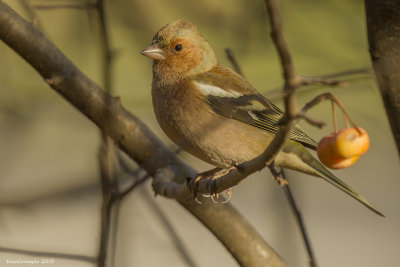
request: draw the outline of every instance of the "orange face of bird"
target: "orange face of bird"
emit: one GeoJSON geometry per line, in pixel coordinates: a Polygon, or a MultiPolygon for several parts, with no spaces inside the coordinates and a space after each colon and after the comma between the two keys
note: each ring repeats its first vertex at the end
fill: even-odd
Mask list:
{"type": "Polygon", "coordinates": [[[209,45],[198,31],[196,26],[189,22],[181,20],[178,20],[170,23],[159,30],[154,37],[152,43],[148,48],[144,49],[141,53],[146,56],[156,61],[155,64],[163,65],[163,67],[176,74],[182,74],[189,75],[195,73],[197,68],[203,68],[216,63],[215,55],[209,45]]]}

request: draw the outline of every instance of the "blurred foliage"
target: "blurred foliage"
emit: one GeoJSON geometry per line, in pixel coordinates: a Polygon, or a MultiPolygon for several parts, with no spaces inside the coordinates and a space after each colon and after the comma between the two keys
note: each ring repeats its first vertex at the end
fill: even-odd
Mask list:
{"type": "MultiPolygon", "coordinates": [[[[223,49],[227,47],[232,48],[248,79],[262,92],[280,85],[281,81],[280,69],[275,51],[269,38],[264,3],[263,1],[226,0],[218,1],[209,0],[197,1],[170,0],[166,1],[116,0],[106,2],[108,25],[115,54],[114,71],[114,84],[116,93],[122,96],[123,101],[131,106],[144,107],[150,106],[151,62],[138,53],[149,44],[156,30],[170,21],[177,19],[187,19],[195,23],[213,46],[221,63],[228,64],[223,49]]],[[[280,2],[284,24],[284,30],[294,57],[295,63],[300,73],[311,75],[317,75],[370,65],[365,34],[362,1],[308,0],[287,0],[280,2]]],[[[11,0],[6,1],[21,14],[32,21],[27,10],[21,3],[26,2],[32,9],[35,16],[34,20],[51,40],[80,68],[94,80],[100,81],[100,52],[98,38],[98,26],[95,12],[91,10],[67,8],[44,9],[43,6],[49,6],[86,3],[82,1],[11,0]]],[[[49,94],[49,90],[43,90],[46,86],[32,69],[8,48],[4,44],[0,44],[1,63],[0,68],[0,108],[9,112],[37,101],[42,101],[44,96],[49,94]]]]}

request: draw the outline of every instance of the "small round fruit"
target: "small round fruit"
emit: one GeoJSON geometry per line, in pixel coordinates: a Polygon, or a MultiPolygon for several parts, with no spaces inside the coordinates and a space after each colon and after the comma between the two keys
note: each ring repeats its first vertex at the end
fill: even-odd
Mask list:
{"type": "Polygon", "coordinates": [[[361,156],[353,156],[355,157],[345,158],[334,158],[333,162],[332,162],[331,166],[326,166],[332,169],[340,169],[349,167],[355,164],[359,158],[361,156]]]}
{"type": "Polygon", "coordinates": [[[335,156],[333,153],[333,149],[335,138],[334,134],[330,134],[328,135],[323,137],[320,141],[317,148],[317,153],[320,160],[324,165],[328,167],[332,165],[334,160],[333,160],[335,156]]]}
{"type": "Polygon", "coordinates": [[[354,128],[347,128],[339,131],[336,135],[336,139],[334,143],[334,153],[338,156],[342,158],[348,158],[361,155],[367,152],[369,147],[370,141],[369,137],[365,130],[359,127],[360,133],[354,128]]]}
{"type": "Polygon", "coordinates": [[[357,161],[359,157],[358,155],[353,157],[348,158],[344,158],[340,157],[336,154],[334,150],[336,141],[337,134],[336,133],[332,133],[322,138],[319,143],[317,149],[318,156],[321,162],[327,167],[333,169],[337,169],[346,168],[351,166],[357,161]]]}

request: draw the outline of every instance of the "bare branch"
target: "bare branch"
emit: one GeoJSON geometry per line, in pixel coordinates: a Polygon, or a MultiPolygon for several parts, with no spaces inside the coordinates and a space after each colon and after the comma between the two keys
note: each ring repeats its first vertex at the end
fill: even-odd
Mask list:
{"type": "Polygon", "coordinates": [[[271,37],[275,45],[280,59],[283,72],[284,80],[285,78],[285,83],[289,83],[291,87],[297,87],[297,83],[298,77],[293,64],[292,61],[288,46],[283,36],[282,31],[282,26],[280,14],[277,6],[276,1],[264,0],[267,7],[268,16],[270,27],[271,27],[270,32],[271,37]]]}
{"type": "Polygon", "coordinates": [[[315,126],[316,127],[321,128],[326,125],[325,124],[324,122],[317,120],[313,118],[312,118],[305,113],[304,112],[300,112],[296,117],[299,119],[303,119],[311,125],[315,126]]]}
{"type": "MultiPolygon", "coordinates": [[[[311,244],[310,238],[309,238],[303,218],[302,214],[297,205],[291,190],[290,187],[289,183],[282,187],[284,191],[289,203],[292,210],[295,215],[295,217],[300,228],[301,232],[306,248],[309,260],[310,266],[311,267],[317,267],[317,264],[311,244]]],[[[286,179],[284,170],[281,168],[280,174],[282,175],[283,179],[286,179]]]]}
{"type": "Polygon", "coordinates": [[[138,186],[145,182],[146,181],[150,178],[153,178],[149,175],[145,175],[144,177],[134,180],[130,186],[123,191],[119,192],[117,196],[117,198],[121,200],[122,199],[131,192],[138,186]]]}
{"type": "Polygon", "coordinates": [[[333,79],[318,77],[313,77],[301,76],[301,81],[302,79],[301,85],[304,86],[319,84],[331,86],[347,86],[348,84],[348,82],[333,79]]]}
{"type": "Polygon", "coordinates": [[[377,82],[390,124],[393,136],[397,146],[398,155],[400,156],[400,71],[400,54],[399,50],[400,38],[400,2],[392,0],[365,0],[365,6],[368,37],[369,49],[374,71],[377,79],[377,82]]]}
{"type": "Polygon", "coordinates": [[[113,166],[113,148],[111,143],[107,136],[103,135],[103,143],[100,150],[99,155],[100,175],[100,179],[102,191],[101,223],[99,246],[99,250],[97,260],[99,267],[103,267],[107,266],[106,262],[108,258],[108,253],[110,235],[110,231],[112,223],[112,213],[113,205],[115,202],[114,193],[117,189],[115,173],[113,166]]]}
{"type": "Polygon", "coordinates": [[[233,49],[227,48],[225,48],[225,52],[228,59],[231,63],[235,71],[240,74],[243,75],[243,73],[236,59],[232,50],[233,49]]]}
{"type": "Polygon", "coordinates": [[[187,249],[186,249],[185,245],[181,239],[168,218],[161,208],[160,208],[146,190],[139,190],[143,198],[154,212],[172,241],[175,247],[182,259],[188,267],[193,267],[197,266],[197,265],[187,249]]]}
{"type": "MultiPolygon", "coordinates": [[[[118,191],[119,187],[114,168],[115,150],[111,141],[108,137],[105,131],[101,128],[102,148],[100,151],[100,157],[99,161],[101,173],[100,178],[102,189],[102,198],[100,240],[98,255],[98,266],[103,267],[108,266],[107,262],[109,262],[108,256],[109,252],[110,244],[109,240],[116,237],[111,236],[111,227],[113,223],[112,218],[112,211],[117,212],[119,211],[118,207],[120,198],[117,198],[116,195],[121,196],[118,191]]],[[[100,31],[101,55],[103,59],[102,69],[103,85],[105,92],[112,94],[112,75],[111,71],[112,65],[112,57],[107,28],[104,7],[104,0],[97,0],[95,4],[100,31]]],[[[110,98],[105,97],[104,100],[106,103],[104,110],[102,112],[102,117],[109,117],[109,111],[107,107],[110,103],[110,98]]],[[[137,184],[127,192],[124,195],[134,188],[137,184]]],[[[113,217],[117,218],[118,214],[113,217]]],[[[114,257],[111,254],[111,259],[114,257]]]]}
{"type": "MultiPolygon", "coordinates": [[[[354,128],[355,127],[357,131],[361,134],[361,133],[357,126],[354,122],[350,117],[346,110],[344,108],[341,102],[332,94],[328,92],[320,95],[319,95],[312,100],[307,103],[303,108],[301,112],[301,114],[303,114],[311,108],[318,104],[322,101],[327,100],[329,100],[336,104],[341,109],[346,120],[350,121],[354,128]]],[[[333,120],[336,121],[336,119],[333,120]]]]}
{"type": "MultiPolygon", "coordinates": [[[[347,85],[350,80],[354,80],[356,78],[351,78],[349,77],[345,79],[348,81],[343,81],[333,80],[334,81],[338,81],[339,84],[334,84],[336,83],[331,80],[334,79],[348,76],[360,74],[371,74],[373,70],[369,67],[363,67],[365,68],[360,68],[347,70],[333,73],[320,76],[321,77],[310,77],[312,78],[316,78],[324,80],[326,80],[326,82],[320,82],[315,84],[319,84],[333,86],[337,86],[335,85],[343,86],[347,85]]],[[[280,86],[279,88],[275,88],[267,91],[268,92],[263,93],[263,95],[270,99],[273,98],[279,97],[283,97],[284,95],[280,86]]],[[[297,92],[301,91],[301,92],[312,89],[312,87],[300,87],[302,88],[298,88],[297,92]]]]}

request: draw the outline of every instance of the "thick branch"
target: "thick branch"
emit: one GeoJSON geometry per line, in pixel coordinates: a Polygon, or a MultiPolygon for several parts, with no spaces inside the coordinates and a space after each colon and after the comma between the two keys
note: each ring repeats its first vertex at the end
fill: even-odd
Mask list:
{"type": "MultiPolygon", "coordinates": [[[[38,30],[23,19],[0,0],[0,38],[36,69],[49,85],[104,131],[124,151],[150,174],[167,166],[177,166],[178,173],[174,173],[174,181],[182,184],[187,176],[194,176],[195,171],[180,160],[137,118],[124,109],[117,98],[112,98],[101,90],[98,86],[81,72],[38,30]],[[104,109],[108,110],[106,117],[102,116],[104,109]],[[108,106],[105,99],[109,99],[108,106]]],[[[238,212],[228,204],[218,205],[207,203],[200,205],[196,204],[187,189],[186,197],[179,200],[182,205],[212,231],[242,266],[282,266],[286,265],[278,256],[238,212]]]]}
{"type": "Polygon", "coordinates": [[[365,0],[365,4],[369,46],[373,65],[378,84],[386,110],[397,147],[400,156],[400,1],[396,0],[365,0]]]}

